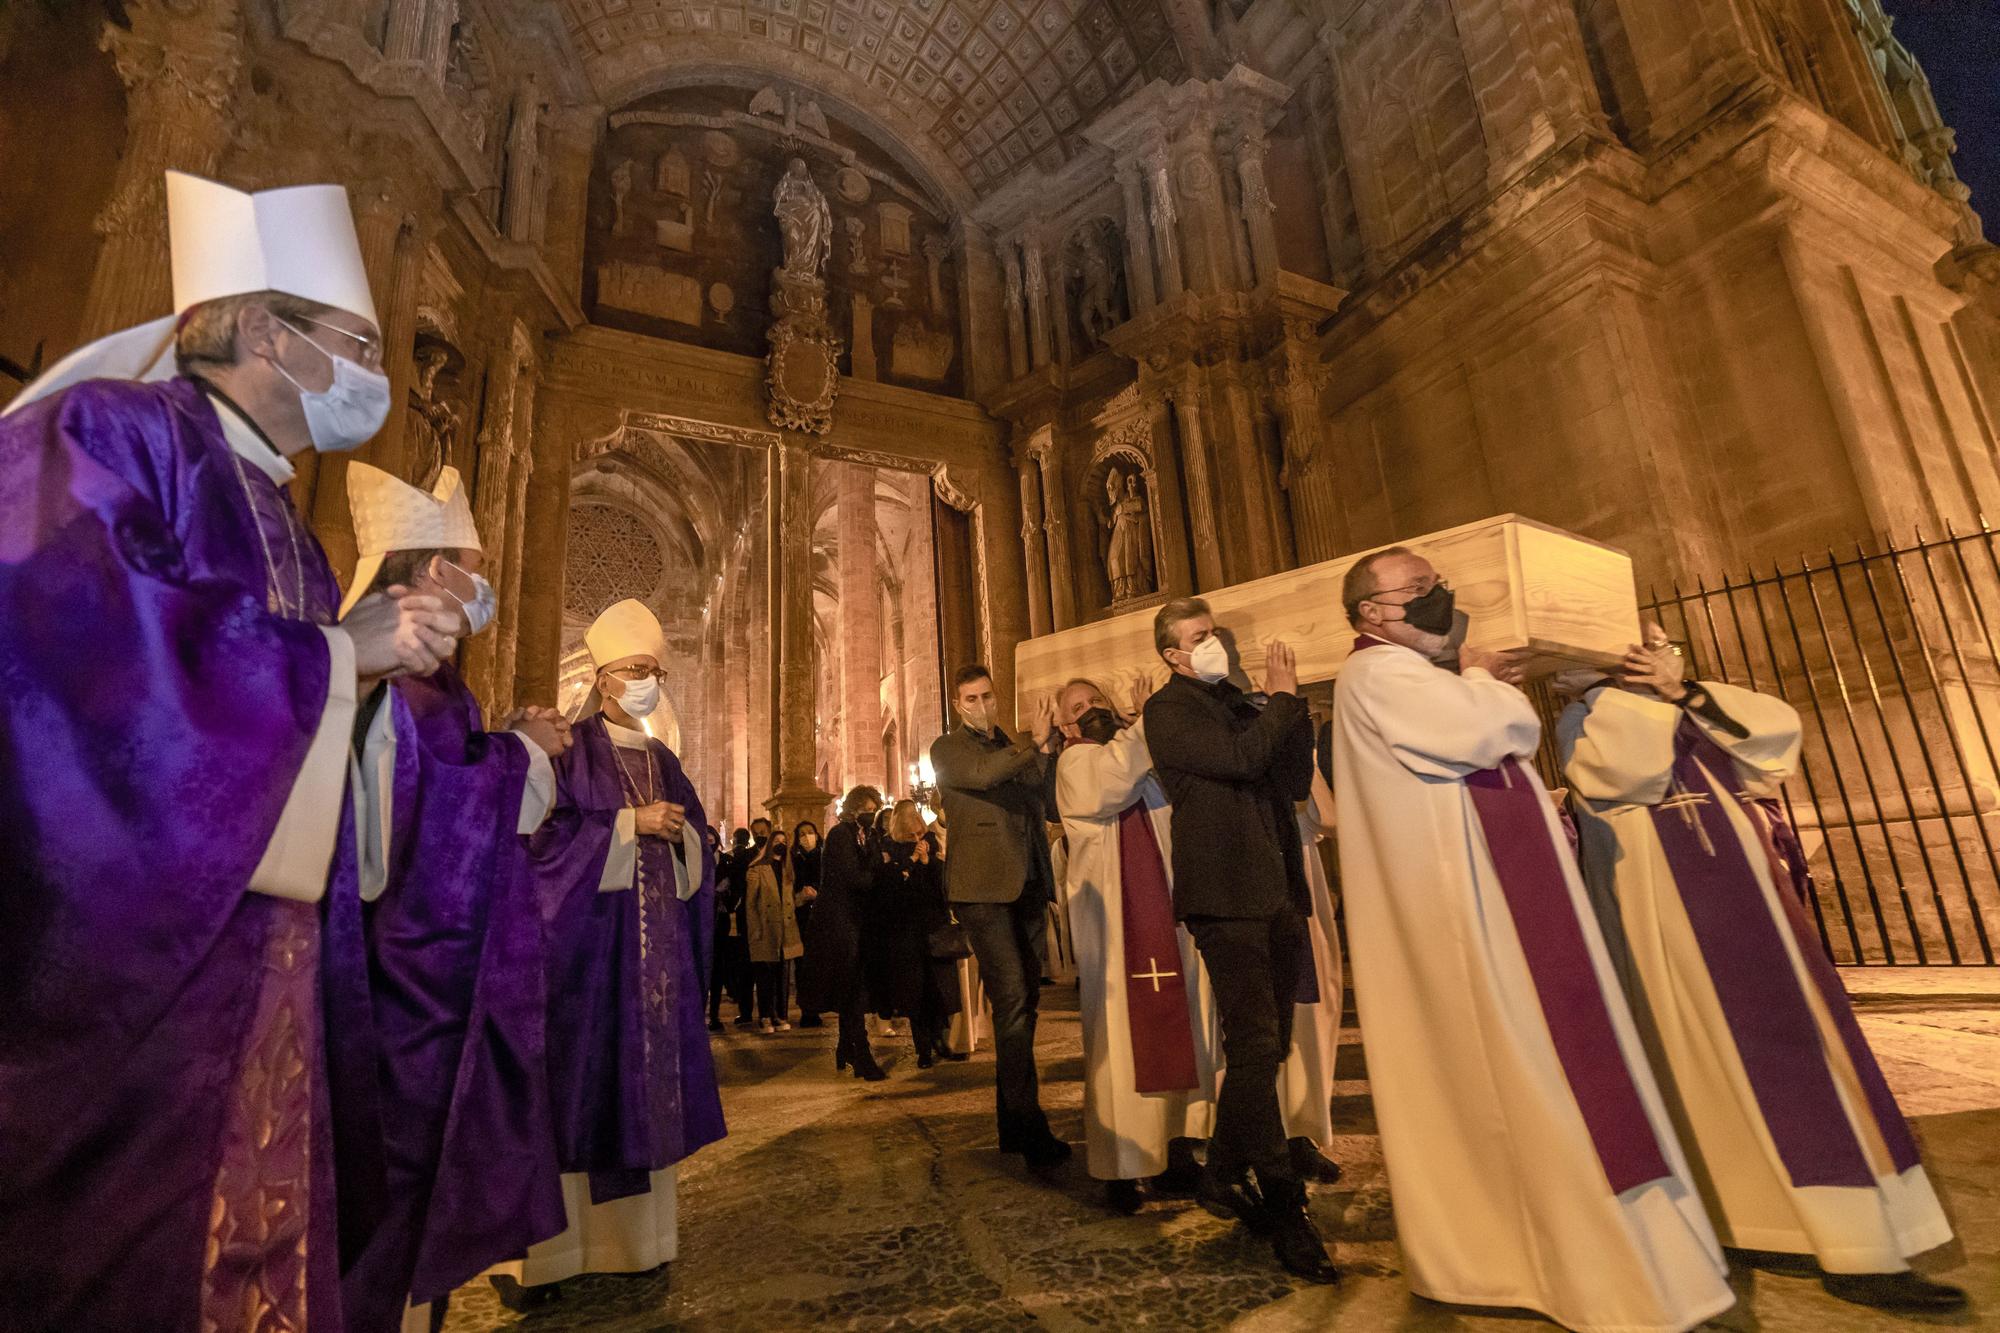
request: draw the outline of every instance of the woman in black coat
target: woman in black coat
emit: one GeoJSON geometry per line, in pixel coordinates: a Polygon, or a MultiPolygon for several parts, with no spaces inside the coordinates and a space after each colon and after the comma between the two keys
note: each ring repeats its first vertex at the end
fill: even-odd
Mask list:
{"type": "Polygon", "coordinates": [[[864,915],[879,854],[874,821],[883,801],[878,790],[862,785],[849,791],[841,804],[841,816],[823,845],[817,898],[804,940],[805,953],[800,974],[801,1007],[808,1012],[835,1012],[840,1016],[835,1068],[853,1067],[858,1077],[875,1082],[886,1077],[869,1050],[865,1024],[865,982],[861,948],[864,915]]]}
{"type": "MultiPolygon", "coordinates": [[[[818,895],[823,850],[818,825],[811,821],[802,821],[794,828],[791,843],[789,873],[796,892],[795,907],[801,938],[810,941],[809,928],[814,902],[818,895]]],[[[823,1025],[819,1014],[808,1009],[802,1009],[800,1027],[817,1027],[823,1025]]],[[[803,957],[796,966],[795,976],[803,979],[805,963],[803,957]]],[[[794,991],[803,981],[795,981],[794,991]]]]}
{"type": "Polygon", "coordinates": [[[915,802],[900,801],[891,814],[876,870],[868,948],[873,957],[871,1003],[877,1013],[908,1015],[919,1068],[930,1068],[938,1055],[948,1053],[948,1020],[959,1008],[955,962],[933,958],[930,948],[931,933],[950,921],[937,840],[927,832],[915,802]]]}

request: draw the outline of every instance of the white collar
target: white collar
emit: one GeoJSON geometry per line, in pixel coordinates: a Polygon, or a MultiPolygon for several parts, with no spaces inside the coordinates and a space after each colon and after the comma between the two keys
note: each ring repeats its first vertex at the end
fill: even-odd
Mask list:
{"type": "Polygon", "coordinates": [[[288,460],[278,454],[239,416],[237,411],[211,391],[208,396],[219,420],[225,440],[236,455],[255,466],[275,483],[282,486],[293,480],[297,471],[288,460]]]}
{"type": "Polygon", "coordinates": [[[615,744],[624,748],[637,749],[646,749],[651,737],[642,730],[629,729],[611,722],[608,717],[603,717],[604,726],[609,737],[615,744]]]}

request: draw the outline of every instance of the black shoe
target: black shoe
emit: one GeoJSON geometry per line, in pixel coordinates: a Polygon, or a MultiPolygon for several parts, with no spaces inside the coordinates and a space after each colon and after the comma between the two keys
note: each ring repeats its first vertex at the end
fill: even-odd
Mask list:
{"type": "Polygon", "coordinates": [[[1339,1280],[1340,1274],[1327,1252],[1326,1247],[1304,1206],[1298,1205],[1278,1209],[1271,1238],[1274,1252],[1282,1267],[1297,1277],[1320,1284],[1332,1284],[1339,1280]]]}
{"type": "Polygon", "coordinates": [[[918,1055],[916,1063],[919,1069],[929,1069],[933,1067],[935,1063],[935,1059],[930,1052],[923,1052],[918,1055]]]}
{"type": "Polygon", "coordinates": [[[802,1014],[797,1026],[803,1028],[816,1028],[824,1026],[823,1020],[816,1014],[802,1014]]]}
{"type": "Polygon", "coordinates": [[[1912,1271],[1887,1274],[1826,1274],[1821,1281],[1826,1291],[1838,1299],[1883,1310],[1908,1313],[1957,1311],[1968,1305],[1966,1293],[1960,1288],[1930,1279],[1912,1271]]]}
{"type": "Polygon", "coordinates": [[[725,1029],[719,1018],[711,1017],[708,1022],[708,1031],[712,1033],[722,1033],[725,1029]]]}
{"type": "Polygon", "coordinates": [[[937,1052],[938,1058],[953,1062],[963,1062],[970,1059],[970,1052],[960,1052],[953,1050],[947,1046],[941,1046],[937,1052]]]}
{"type": "Polygon", "coordinates": [[[1200,1164],[1191,1159],[1179,1160],[1170,1152],[1168,1169],[1147,1181],[1147,1189],[1157,1198],[1186,1199],[1195,1197],[1199,1189],[1202,1172],[1200,1164]]]}
{"type": "Polygon", "coordinates": [[[735,1021],[734,1025],[739,1028],[749,1028],[754,1026],[754,1020],[751,1016],[747,1015],[739,1015],[735,1021]]]}
{"type": "Polygon", "coordinates": [[[1020,1148],[1026,1164],[1030,1170],[1040,1172],[1052,1170],[1070,1159],[1072,1155],[1071,1145],[1044,1129],[1039,1136],[1028,1136],[1020,1148]]]}
{"type": "Polygon", "coordinates": [[[530,1286],[525,1286],[510,1275],[489,1275],[489,1282],[504,1307],[513,1313],[527,1313],[560,1299],[559,1283],[549,1283],[530,1286]]]}
{"type": "Polygon", "coordinates": [[[1143,1207],[1143,1199],[1138,1182],[1130,1180],[1110,1180],[1103,1183],[1106,1205],[1116,1212],[1128,1215],[1135,1214],[1143,1207]]]}
{"type": "Polygon", "coordinates": [[[1294,1172],[1303,1180],[1325,1183],[1336,1183],[1342,1175],[1340,1166],[1322,1154],[1311,1139],[1303,1136],[1291,1138],[1287,1143],[1294,1172]]]}
{"type": "Polygon", "coordinates": [[[853,1065],[857,1077],[870,1082],[877,1082],[887,1080],[888,1076],[875,1060],[871,1052],[864,1047],[853,1055],[853,1065]]]}
{"type": "Polygon", "coordinates": [[[1244,1170],[1227,1173],[1219,1172],[1213,1166],[1203,1168],[1194,1196],[1197,1202],[1214,1216],[1228,1220],[1239,1220],[1259,1235],[1268,1233],[1273,1222],[1261,1193],[1244,1170]]]}

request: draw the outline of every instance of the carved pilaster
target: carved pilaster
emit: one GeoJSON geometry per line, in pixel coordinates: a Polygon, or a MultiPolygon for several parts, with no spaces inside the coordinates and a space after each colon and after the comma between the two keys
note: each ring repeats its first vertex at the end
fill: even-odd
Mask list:
{"type": "Polygon", "coordinates": [[[1022,515],[1021,535],[1026,572],[1031,635],[1038,636],[1051,632],[1049,568],[1042,520],[1043,506],[1039,461],[1030,450],[1020,450],[1016,456],[1022,515]]]}
{"type": "Polygon", "coordinates": [[[1215,483],[1204,422],[1203,396],[1197,370],[1191,365],[1183,367],[1179,378],[1161,389],[1173,408],[1186,484],[1189,518],[1195,557],[1196,590],[1204,591],[1226,585],[1221,556],[1221,543],[1215,504],[1215,483]]]}
{"type": "Polygon", "coordinates": [[[107,23],[99,40],[127,89],[127,139],[108,201],[93,222],[103,241],[83,310],[80,334],[86,340],[162,316],[172,310],[163,174],[170,168],[213,177],[229,138],[229,111],[243,61],[239,12],[233,0],[170,4],[160,0],[135,0],[124,7],[130,28],[107,23]]]}
{"type": "Polygon", "coordinates": [[[1133,301],[1134,313],[1142,314],[1154,306],[1158,299],[1151,238],[1151,228],[1147,213],[1143,176],[1137,163],[1127,162],[1120,165],[1117,174],[1123,197],[1125,217],[1122,230],[1125,237],[1128,286],[1133,301]]]}
{"type": "Polygon", "coordinates": [[[1033,355],[1033,368],[1038,369],[1049,364],[1053,353],[1048,298],[1048,286],[1042,238],[1038,232],[1030,231],[1022,238],[1025,292],[1033,355]]]}
{"type": "Polygon", "coordinates": [[[1023,278],[1017,243],[1010,239],[1002,244],[1005,281],[1005,301],[1008,331],[1011,375],[1015,379],[1025,375],[1031,370],[1025,321],[1023,278]]]}
{"type": "Polygon", "coordinates": [[[1274,283],[1280,266],[1274,216],[1277,208],[1267,184],[1265,156],[1266,146],[1261,129],[1250,128],[1237,139],[1235,150],[1242,214],[1251,254],[1253,282],[1274,283]]]}
{"type": "Polygon", "coordinates": [[[1071,560],[1066,519],[1067,493],[1062,483],[1060,462],[1053,447],[1053,432],[1045,427],[1030,450],[1040,467],[1047,543],[1053,629],[1066,629],[1077,623],[1074,569],[1071,560]]]}
{"type": "Polygon", "coordinates": [[[1170,300],[1180,294],[1185,287],[1177,225],[1178,219],[1169,159],[1165,145],[1157,141],[1148,147],[1145,156],[1145,170],[1151,185],[1151,220],[1155,250],[1159,260],[1162,300],[1170,300]]]}

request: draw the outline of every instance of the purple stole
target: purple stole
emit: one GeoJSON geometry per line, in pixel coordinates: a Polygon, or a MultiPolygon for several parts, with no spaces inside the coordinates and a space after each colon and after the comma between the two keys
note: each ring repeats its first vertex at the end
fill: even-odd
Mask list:
{"type": "Polygon", "coordinates": [[[1144,801],[1136,801],[1119,815],[1120,891],[1128,1016],[1137,1090],[1141,1093],[1177,1092],[1199,1087],[1185,978],[1175,966],[1181,959],[1171,897],[1163,858],[1144,801]]]}
{"type": "MultiPolygon", "coordinates": [[[[1677,735],[1672,795],[1650,810],[1655,828],[1761,1113],[1794,1186],[1874,1187],[1876,1180],[1848,1120],[1823,1049],[1821,1031],[1787,958],[1780,925],[1768,909],[1738,835],[1708,778],[1734,774],[1734,760],[1685,717],[1677,735]]],[[[1897,1171],[1918,1165],[1917,1147],[1853,1015],[1851,1004],[1797,897],[1782,890],[1773,894],[1810,978],[1836,1027],[1897,1171]]],[[[1774,887],[1785,884],[1773,863],[1774,887]]]]}
{"type": "MultiPolygon", "coordinates": [[[[1493,768],[1469,773],[1464,780],[1518,938],[1559,1061],[1614,1195],[1673,1175],[1621,1045],[1564,870],[1561,851],[1548,827],[1548,798],[1515,757],[1493,768]]],[[[1365,634],[1357,640],[1356,652],[1386,644],[1365,634]]]]}

